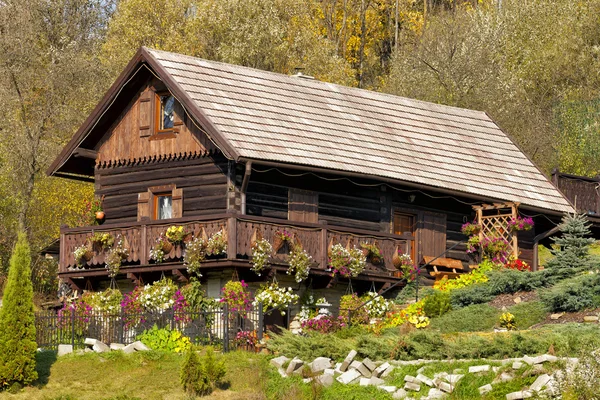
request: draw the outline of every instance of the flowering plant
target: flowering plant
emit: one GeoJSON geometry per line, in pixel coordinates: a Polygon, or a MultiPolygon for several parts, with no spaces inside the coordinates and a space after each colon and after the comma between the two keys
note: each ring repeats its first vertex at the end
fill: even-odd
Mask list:
{"type": "Polygon", "coordinates": [[[158,265],[163,262],[165,257],[172,249],[172,245],[165,235],[165,234],[161,233],[157,239],[154,245],[151,249],[149,255],[150,259],[154,260],[158,265]]]}
{"type": "Polygon", "coordinates": [[[346,324],[341,316],[337,317],[330,315],[320,314],[312,318],[311,318],[301,322],[302,329],[309,331],[314,331],[322,333],[330,333],[335,332],[346,326],[346,324]]]}
{"type": "Polygon", "coordinates": [[[339,313],[340,317],[342,317],[344,321],[348,321],[349,315],[350,313],[350,322],[355,325],[358,324],[367,324],[369,321],[369,317],[367,309],[364,307],[359,307],[363,304],[363,300],[355,293],[350,294],[342,296],[340,299],[340,304],[339,313]]]}
{"type": "Polygon", "coordinates": [[[93,253],[92,252],[87,245],[82,245],[80,246],[75,248],[74,252],[73,253],[75,260],[78,266],[82,266],[93,257],[93,253]]]}
{"type": "Polygon", "coordinates": [[[466,274],[462,274],[457,278],[449,280],[445,277],[440,280],[436,281],[433,287],[438,290],[447,291],[469,286],[473,284],[487,282],[489,279],[486,273],[493,269],[493,263],[484,260],[479,266],[479,267],[466,274]]]}
{"type": "Polygon", "coordinates": [[[485,237],[481,242],[481,247],[483,254],[483,259],[488,259],[497,264],[504,264],[508,261],[509,253],[508,255],[509,244],[507,240],[501,237],[485,237]]]}
{"type": "Polygon", "coordinates": [[[177,321],[183,322],[185,323],[191,320],[190,316],[185,312],[189,309],[189,305],[181,289],[178,289],[174,294],[172,298],[173,302],[174,319],[177,321]]]}
{"type": "Polygon", "coordinates": [[[143,290],[139,298],[142,305],[147,311],[156,311],[161,313],[172,307],[175,302],[173,297],[177,290],[177,286],[170,280],[164,278],[155,282],[151,285],[146,285],[143,290]]]}
{"type": "Polygon", "coordinates": [[[118,274],[123,260],[127,259],[129,256],[129,251],[124,246],[123,240],[119,235],[117,238],[117,242],[107,253],[105,259],[105,264],[106,268],[109,272],[109,277],[114,278],[118,274]]]}
{"type": "Polygon", "coordinates": [[[508,312],[504,312],[500,317],[500,326],[508,330],[515,330],[517,329],[514,315],[508,312]]]}
{"type": "Polygon", "coordinates": [[[366,258],[360,249],[355,248],[347,249],[340,244],[333,245],[329,253],[329,265],[333,270],[333,276],[337,273],[345,277],[357,277],[364,269],[366,265],[366,258]]]}
{"type": "Polygon", "coordinates": [[[271,284],[261,287],[257,293],[253,304],[256,306],[262,303],[263,311],[264,313],[273,309],[280,309],[281,315],[285,315],[284,309],[288,307],[289,305],[298,303],[299,297],[297,294],[293,293],[291,287],[284,288],[280,288],[276,282],[271,283],[271,284]]]}
{"type": "Polygon", "coordinates": [[[208,240],[206,247],[206,254],[209,255],[215,255],[215,256],[219,255],[226,254],[227,248],[227,239],[225,233],[222,229],[211,236],[208,240]]]}
{"type": "Polygon", "coordinates": [[[424,328],[428,326],[430,323],[429,317],[425,316],[412,316],[408,318],[408,322],[415,326],[418,329],[424,328]]]}
{"type": "Polygon", "coordinates": [[[481,226],[475,221],[471,222],[468,222],[462,225],[461,230],[462,233],[467,236],[477,235],[480,231],[481,230],[481,226]]]}
{"type": "Polygon", "coordinates": [[[480,239],[478,235],[474,235],[470,236],[467,242],[467,248],[466,253],[471,254],[475,253],[479,251],[480,243],[480,239]]]}
{"type": "Polygon", "coordinates": [[[270,259],[273,249],[270,243],[265,239],[260,239],[255,242],[252,247],[252,270],[257,273],[258,276],[260,276],[262,271],[269,266],[270,259]]]}
{"type": "Polygon", "coordinates": [[[117,289],[113,289],[109,288],[102,292],[88,292],[82,295],[82,300],[90,306],[94,311],[109,312],[119,312],[121,309],[121,304],[123,297],[122,293],[117,289]]]}
{"type": "Polygon", "coordinates": [[[522,231],[528,231],[532,229],[534,225],[534,220],[530,217],[524,217],[519,216],[508,221],[508,227],[511,232],[522,231]]]}
{"type": "Polygon", "coordinates": [[[382,258],[382,256],[381,252],[379,248],[376,244],[372,244],[365,242],[364,242],[360,245],[363,250],[363,254],[365,257],[369,257],[374,258],[372,257],[382,258]]]}
{"type": "Polygon", "coordinates": [[[72,302],[64,304],[57,314],[57,325],[61,328],[71,328],[71,317],[73,314],[73,328],[78,335],[83,334],[83,330],[88,326],[91,316],[93,310],[91,306],[85,302],[81,297],[72,302]]]}
{"type": "Polygon", "coordinates": [[[91,201],[86,202],[83,212],[79,218],[78,225],[81,226],[98,225],[99,221],[96,218],[96,213],[103,211],[102,206],[102,199],[95,198],[91,201]]]}
{"type": "Polygon", "coordinates": [[[124,321],[125,327],[135,326],[141,322],[145,322],[145,319],[143,317],[144,308],[140,298],[144,291],[144,287],[138,286],[131,292],[124,295],[121,304],[121,308],[124,313],[124,321]]]}
{"type": "Polygon", "coordinates": [[[291,242],[292,240],[292,234],[284,229],[282,230],[277,230],[274,235],[284,242],[289,241],[287,242],[291,242]]]}
{"type": "Polygon", "coordinates": [[[110,247],[114,245],[115,239],[110,233],[106,232],[103,233],[99,232],[95,232],[89,239],[91,243],[92,243],[100,247],[102,250],[110,247]]]}
{"type": "Polygon", "coordinates": [[[187,243],[183,257],[183,265],[187,267],[187,271],[191,274],[194,273],[200,277],[203,275],[198,271],[200,271],[201,263],[205,260],[207,245],[207,241],[201,237],[197,237],[187,243]]]}
{"type": "Polygon", "coordinates": [[[295,274],[295,281],[299,283],[306,279],[309,274],[310,268],[313,262],[312,258],[302,247],[298,245],[293,247],[290,253],[289,261],[289,267],[286,273],[289,275],[295,274]]]}
{"type": "Polygon", "coordinates": [[[236,334],[236,338],[234,340],[234,344],[239,347],[244,346],[255,347],[258,341],[257,338],[256,331],[241,331],[236,334]]]}
{"type": "Polygon", "coordinates": [[[222,290],[222,293],[220,301],[222,303],[226,303],[230,312],[238,312],[244,316],[245,316],[247,312],[251,310],[252,306],[251,293],[247,290],[248,286],[243,280],[241,281],[230,281],[226,283],[222,290]]]}
{"type": "Polygon", "coordinates": [[[165,234],[166,238],[173,244],[181,244],[184,240],[187,235],[187,234],[184,230],[184,226],[175,226],[173,225],[168,228],[165,234]]]}
{"type": "Polygon", "coordinates": [[[531,271],[531,267],[525,262],[519,259],[517,259],[511,258],[504,266],[505,268],[512,269],[520,271],[531,271]]]}
{"type": "Polygon", "coordinates": [[[380,296],[375,292],[368,292],[360,299],[364,302],[371,301],[365,305],[369,316],[369,318],[380,318],[385,316],[390,309],[390,303],[384,297],[380,296]]]}

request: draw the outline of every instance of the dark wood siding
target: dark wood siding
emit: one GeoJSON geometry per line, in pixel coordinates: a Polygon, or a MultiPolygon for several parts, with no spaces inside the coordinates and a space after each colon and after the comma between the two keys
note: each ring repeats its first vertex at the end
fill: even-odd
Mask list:
{"type": "Polygon", "coordinates": [[[123,222],[136,221],[138,212],[138,194],[147,192],[148,188],[165,185],[175,185],[177,189],[182,189],[183,203],[183,216],[201,215],[224,212],[227,206],[226,196],[227,186],[227,161],[221,154],[215,155],[195,156],[190,159],[178,160],[152,161],[141,165],[130,166],[100,167],[96,168],[96,192],[98,196],[105,196],[103,203],[107,222],[123,222]]]}
{"type": "Polygon", "coordinates": [[[436,257],[442,254],[446,249],[446,215],[441,213],[422,212],[419,216],[417,235],[419,254],[419,260],[426,256],[436,257]]]}

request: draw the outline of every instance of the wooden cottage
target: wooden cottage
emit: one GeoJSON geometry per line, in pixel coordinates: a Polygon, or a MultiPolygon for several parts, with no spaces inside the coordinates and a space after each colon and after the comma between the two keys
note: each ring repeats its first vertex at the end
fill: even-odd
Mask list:
{"type": "MultiPolygon", "coordinates": [[[[515,253],[528,262],[534,262],[535,237],[552,228],[563,213],[573,211],[572,205],[484,112],[462,109],[322,82],[303,75],[289,76],[154,50],[142,47],[48,170],[48,175],[93,182],[106,217],[103,225],[61,228],[59,277],[78,289],[109,279],[101,250],[82,267],[77,267],[73,252],[95,232],[108,232],[121,237],[129,251],[117,277],[141,283],[166,273],[187,280],[181,246],[176,246],[160,265],[148,255],[158,236],[170,226],[179,225],[196,235],[211,235],[223,229],[227,238],[227,254],[202,262],[203,280],[225,282],[235,270],[241,279],[262,280],[249,270],[252,238],[258,235],[272,241],[275,231],[285,229],[297,238],[314,260],[309,285],[324,287],[334,285],[328,265],[328,248],[334,243],[355,247],[363,243],[376,244],[383,254],[382,263],[370,264],[353,283],[379,289],[400,279],[391,261],[395,252],[409,253],[418,263],[440,256],[465,269],[472,261],[466,256],[461,224],[474,219],[497,228],[518,214],[535,216],[535,230],[508,237],[515,253]]],[[[272,257],[272,272],[287,270],[285,250],[272,257]]],[[[208,287],[215,294],[220,287],[218,283],[208,287]]]]}

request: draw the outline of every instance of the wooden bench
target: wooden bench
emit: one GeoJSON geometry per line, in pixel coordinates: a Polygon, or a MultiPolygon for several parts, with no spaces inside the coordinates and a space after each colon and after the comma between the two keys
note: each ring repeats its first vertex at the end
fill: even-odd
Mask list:
{"type": "Polygon", "coordinates": [[[446,277],[449,279],[454,278],[458,276],[464,272],[464,268],[462,263],[460,260],[449,258],[443,258],[441,257],[434,260],[434,257],[430,256],[423,256],[423,264],[429,263],[428,265],[433,267],[433,271],[430,272],[430,275],[434,277],[436,281],[446,277]]]}

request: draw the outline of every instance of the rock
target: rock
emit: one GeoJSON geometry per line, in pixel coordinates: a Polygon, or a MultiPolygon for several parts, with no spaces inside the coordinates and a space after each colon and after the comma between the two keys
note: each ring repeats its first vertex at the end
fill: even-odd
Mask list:
{"type": "Polygon", "coordinates": [[[392,398],[396,400],[401,400],[406,398],[407,394],[407,393],[404,389],[400,388],[395,392],[393,393],[392,398]]]}
{"type": "Polygon", "coordinates": [[[530,398],[534,395],[531,391],[526,390],[526,391],[513,392],[506,395],[506,399],[509,400],[519,400],[523,399],[530,398]]]}
{"type": "Polygon", "coordinates": [[[331,367],[331,360],[330,358],[322,357],[317,357],[311,364],[311,369],[313,373],[316,373],[321,372],[331,367]]]}
{"type": "Polygon", "coordinates": [[[529,370],[525,371],[522,375],[524,377],[529,376],[533,376],[542,374],[546,372],[546,371],[542,364],[536,364],[529,370]]]}
{"type": "Polygon", "coordinates": [[[64,355],[73,353],[73,345],[62,344],[58,345],[58,346],[57,356],[59,357],[64,356],[64,355]]]}
{"type": "Polygon", "coordinates": [[[438,386],[439,389],[447,393],[452,393],[454,387],[448,383],[444,382],[440,382],[438,386]]]}
{"type": "Polygon", "coordinates": [[[486,372],[490,371],[491,368],[490,365],[483,365],[479,366],[473,366],[469,367],[468,372],[471,373],[475,373],[486,372]]]}
{"type": "Polygon", "coordinates": [[[97,353],[101,353],[108,352],[110,351],[110,347],[103,343],[104,342],[97,341],[96,342],[92,347],[93,351],[97,353]]]}
{"type": "Polygon", "coordinates": [[[348,368],[354,359],[354,358],[357,354],[358,353],[354,350],[351,350],[350,352],[344,360],[341,365],[339,369],[341,372],[345,372],[348,368]]]}
{"type": "Polygon", "coordinates": [[[378,388],[385,391],[389,393],[394,393],[397,389],[397,387],[395,386],[388,386],[382,385],[384,386],[378,386],[378,388]]]}
{"type": "Polygon", "coordinates": [[[423,366],[421,367],[417,370],[417,374],[419,374],[423,373],[426,367],[427,366],[423,366]]]}
{"type": "Polygon", "coordinates": [[[129,344],[122,348],[122,351],[126,354],[130,354],[135,352],[136,351],[134,346],[132,345],[134,344],[129,344]]]}
{"type": "Polygon", "coordinates": [[[444,392],[436,388],[431,388],[428,393],[428,398],[431,399],[441,399],[445,397],[447,395],[444,392]]]}
{"type": "Polygon", "coordinates": [[[434,385],[431,379],[426,376],[422,374],[418,374],[416,378],[416,379],[430,387],[433,387],[434,385]]]}
{"type": "Polygon", "coordinates": [[[113,350],[124,350],[122,349],[126,346],[124,344],[118,343],[111,343],[110,345],[110,349],[113,350]]]}
{"type": "Polygon", "coordinates": [[[286,370],[287,375],[290,375],[300,369],[301,369],[304,364],[304,362],[297,358],[295,358],[290,361],[286,370]]]}
{"type": "Polygon", "coordinates": [[[563,312],[561,313],[559,313],[551,314],[550,318],[553,320],[557,320],[561,318],[565,313],[563,312]]]}
{"type": "Polygon", "coordinates": [[[458,368],[453,370],[453,374],[463,374],[466,372],[462,369],[458,368]]]}
{"type": "Polygon", "coordinates": [[[136,351],[149,351],[152,350],[140,341],[137,341],[132,344],[134,347],[136,351]]]}
{"type": "Polygon", "coordinates": [[[290,359],[284,356],[280,356],[270,360],[270,364],[278,368],[282,367],[286,362],[290,360],[290,359]]]}
{"type": "Polygon", "coordinates": [[[419,380],[416,378],[410,375],[405,375],[404,380],[406,382],[410,382],[420,384],[419,380]]]}
{"type": "Polygon", "coordinates": [[[323,373],[327,375],[331,375],[334,376],[335,374],[335,370],[330,368],[323,370],[323,373]]]}
{"type": "Polygon", "coordinates": [[[333,385],[334,379],[333,375],[331,374],[324,374],[316,378],[317,380],[322,386],[327,387],[333,385]]]}
{"type": "Polygon", "coordinates": [[[498,373],[500,368],[496,366],[494,366],[493,365],[492,370],[494,373],[498,373]]]}
{"type": "Polygon", "coordinates": [[[518,296],[514,298],[513,301],[516,304],[520,304],[522,301],[521,297],[519,296],[518,296]]]}
{"type": "Polygon", "coordinates": [[[359,385],[362,386],[369,386],[370,384],[370,380],[369,378],[361,377],[359,381],[359,385]]]}
{"type": "Polygon", "coordinates": [[[529,356],[525,355],[523,358],[523,361],[529,365],[531,365],[535,364],[535,359],[529,356]]]}
{"type": "Polygon", "coordinates": [[[547,374],[545,374],[538,376],[538,377],[530,387],[530,390],[537,392],[538,392],[544,388],[552,378],[547,374]]]}
{"type": "Polygon", "coordinates": [[[304,378],[303,381],[304,383],[308,383],[312,382],[314,378],[312,377],[308,377],[310,378],[304,378]]]}
{"type": "Polygon", "coordinates": [[[285,371],[282,367],[278,367],[278,371],[280,375],[281,376],[285,378],[289,377],[288,376],[285,371]]]}
{"type": "Polygon", "coordinates": [[[492,391],[493,389],[493,388],[491,384],[487,384],[478,388],[480,394],[483,395],[484,395],[492,391]]]}
{"type": "Polygon", "coordinates": [[[92,347],[97,341],[97,339],[91,338],[85,338],[84,343],[86,345],[92,347]]]}
{"type": "Polygon", "coordinates": [[[390,365],[381,375],[380,377],[383,378],[385,378],[390,375],[393,370],[395,367],[392,365],[390,365]]]}
{"type": "Polygon", "coordinates": [[[337,381],[343,384],[348,384],[360,377],[360,373],[357,369],[352,369],[345,372],[341,375],[336,378],[337,381]]]}
{"type": "Polygon", "coordinates": [[[374,362],[369,359],[370,358],[365,358],[362,362],[362,364],[366,366],[371,372],[375,370],[377,367],[374,362]]]}
{"type": "Polygon", "coordinates": [[[520,369],[523,365],[523,363],[519,361],[515,361],[514,363],[513,361],[512,367],[515,371],[516,370],[520,369]]]}
{"type": "Polygon", "coordinates": [[[375,386],[383,385],[385,382],[384,380],[376,377],[372,376],[369,381],[369,384],[375,386]]]}
{"type": "Polygon", "coordinates": [[[420,384],[412,382],[406,382],[404,388],[406,390],[416,391],[420,391],[420,384]]]}
{"type": "Polygon", "coordinates": [[[585,316],[584,318],[584,322],[598,322],[599,319],[598,316],[585,316]]]}
{"type": "Polygon", "coordinates": [[[445,379],[450,383],[450,384],[455,385],[459,382],[458,381],[464,377],[464,375],[460,374],[450,374],[452,375],[447,375],[445,379]]]}
{"type": "Polygon", "coordinates": [[[360,363],[360,364],[357,368],[357,369],[364,377],[369,378],[372,376],[371,370],[368,368],[362,363],[360,363]]]}
{"type": "Polygon", "coordinates": [[[390,365],[387,361],[376,368],[373,372],[373,376],[378,377],[380,377],[387,368],[391,366],[390,365]]]}
{"type": "Polygon", "coordinates": [[[352,361],[349,366],[348,369],[358,369],[359,366],[363,364],[356,360],[354,361],[352,361]]]}
{"type": "Polygon", "coordinates": [[[84,351],[86,353],[91,353],[94,351],[90,348],[85,348],[84,351]]]}
{"type": "Polygon", "coordinates": [[[510,374],[506,373],[502,373],[502,374],[495,379],[494,379],[493,383],[507,382],[513,380],[514,378],[514,376],[510,374]]]}
{"type": "Polygon", "coordinates": [[[553,363],[557,361],[558,361],[558,357],[548,354],[546,354],[542,356],[545,360],[547,362],[553,363]]]}

